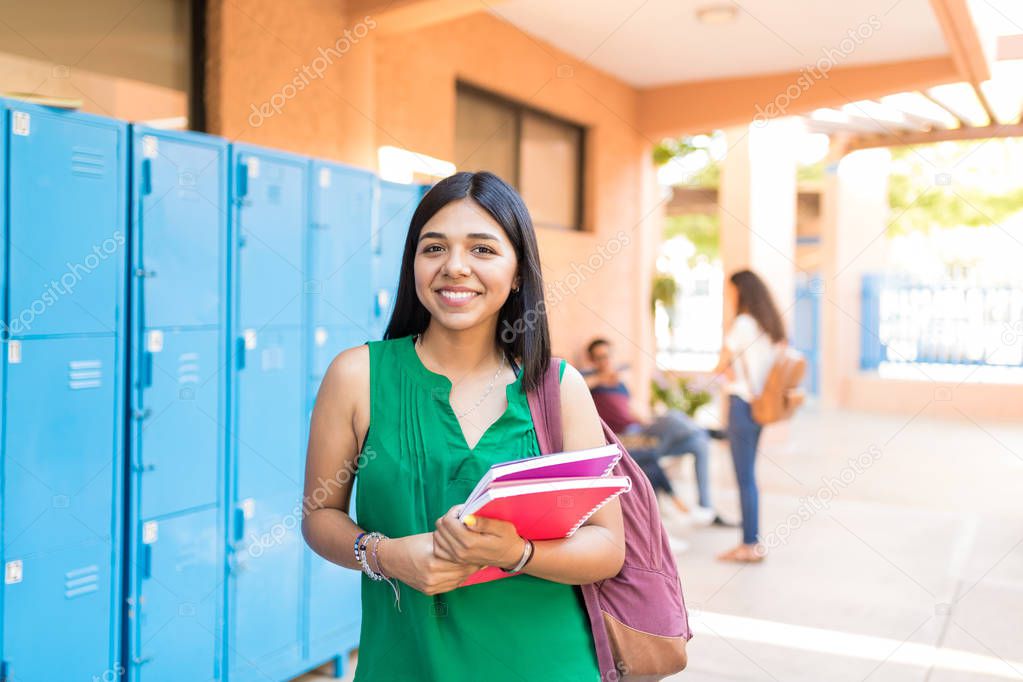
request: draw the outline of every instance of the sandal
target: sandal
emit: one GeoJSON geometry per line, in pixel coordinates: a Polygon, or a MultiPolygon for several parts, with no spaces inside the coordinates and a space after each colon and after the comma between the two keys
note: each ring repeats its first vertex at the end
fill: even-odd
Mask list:
{"type": "Polygon", "coordinates": [[[718,560],[740,563],[761,563],[766,555],[766,549],[761,545],[748,545],[742,544],[722,554],[718,555],[718,560]]]}

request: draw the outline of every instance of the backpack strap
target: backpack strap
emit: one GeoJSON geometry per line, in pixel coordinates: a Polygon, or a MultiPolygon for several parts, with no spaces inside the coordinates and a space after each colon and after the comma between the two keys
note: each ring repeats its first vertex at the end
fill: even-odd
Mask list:
{"type": "Polygon", "coordinates": [[[556,357],[552,357],[539,389],[526,393],[535,429],[542,454],[560,453],[563,449],[563,433],[560,398],[560,367],[562,360],[556,357]]]}

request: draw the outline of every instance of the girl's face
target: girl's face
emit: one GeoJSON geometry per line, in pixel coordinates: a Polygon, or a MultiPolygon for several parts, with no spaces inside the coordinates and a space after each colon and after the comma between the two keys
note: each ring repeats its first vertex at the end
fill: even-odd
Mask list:
{"type": "Polygon", "coordinates": [[[417,295],[434,320],[449,329],[468,329],[498,315],[512,288],[521,285],[517,276],[518,263],[514,249],[502,227],[470,198],[449,203],[435,214],[421,229],[414,262],[414,273],[417,295]]]}

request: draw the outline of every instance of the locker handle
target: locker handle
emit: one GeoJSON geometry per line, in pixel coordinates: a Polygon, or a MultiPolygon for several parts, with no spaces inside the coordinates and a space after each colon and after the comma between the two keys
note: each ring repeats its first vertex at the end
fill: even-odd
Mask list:
{"type": "Polygon", "coordinates": [[[145,656],[143,657],[133,657],[132,662],[137,666],[145,664],[153,660],[153,656],[145,656]]]}
{"type": "Polygon", "coordinates": [[[242,337],[237,337],[236,342],[237,368],[240,370],[245,369],[246,357],[245,339],[242,337]]]}
{"type": "Polygon", "coordinates": [[[141,573],[141,578],[144,580],[151,578],[152,554],[152,548],[150,544],[145,544],[143,547],[141,573]]]}
{"type": "Polygon", "coordinates": [[[146,388],[152,386],[153,371],[153,353],[146,351],[143,354],[143,358],[141,376],[141,384],[143,388],[146,388]]]}
{"type": "Polygon", "coordinates": [[[151,168],[151,159],[143,159],[141,166],[140,190],[142,195],[148,195],[152,193],[151,168]]]}
{"type": "Polygon", "coordinates": [[[235,542],[239,542],[244,538],[245,520],[245,516],[244,509],[240,508],[235,508],[235,542]]]}
{"type": "Polygon", "coordinates": [[[243,162],[238,164],[238,173],[236,187],[239,200],[246,196],[248,192],[248,164],[243,162]]]}

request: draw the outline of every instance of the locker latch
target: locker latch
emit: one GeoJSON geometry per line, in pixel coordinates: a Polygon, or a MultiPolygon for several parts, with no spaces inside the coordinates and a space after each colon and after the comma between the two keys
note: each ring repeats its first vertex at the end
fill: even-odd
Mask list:
{"type": "Polygon", "coordinates": [[[137,409],[132,411],[132,417],[136,420],[140,421],[146,419],[151,415],[152,411],[150,408],[147,408],[139,410],[137,409]]]}
{"type": "Polygon", "coordinates": [[[10,672],[9,665],[7,661],[0,661],[0,682],[8,682],[10,672]]]}
{"type": "Polygon", "coordinates": [[[151,277],[155,277],[157,273],[155,270],[149,270],[140,267],[135,269],[135,276],[140,278],[151,277]]]}

